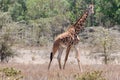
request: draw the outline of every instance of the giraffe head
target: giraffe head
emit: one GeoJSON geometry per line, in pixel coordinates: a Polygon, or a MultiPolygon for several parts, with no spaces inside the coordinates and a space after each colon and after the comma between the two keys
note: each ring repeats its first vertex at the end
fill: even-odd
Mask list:
{"type": "Polygon", "coordinates": [[[88,8],[89,15],[90,14],[94,14],[94,5],[92,4],[90,4],[88,8]]]}

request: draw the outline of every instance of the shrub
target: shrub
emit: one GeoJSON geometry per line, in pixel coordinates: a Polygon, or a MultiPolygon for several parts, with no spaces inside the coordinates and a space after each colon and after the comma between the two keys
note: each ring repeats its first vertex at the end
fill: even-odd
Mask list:
{"type": "Polygon", "coordinates": [[[3,35],[5,36],[0,37],[1,38],[0,43],[0,59],[2,63],[5,59],[8,63],[9,58],[8,60],[8,58],[13,57],[14,53],[11,48],[11,44],[12,45],[9,41],[9,36],[7,35],[3,35]]]}
{"type": "Polygon", "coordinates": [[[94,71],[92,72],[87,72],[80,76],[79,74],[76,79],[77,80],[106,80],[102,75],[102,71],[94,71]]]}
{"type": "Polygon", "coordinates": [[[20,80],[24,77],[21,75],[21,71],[19,70],[17,70],[11,67],[12,68],[7,68],[9,67],[0,69],[0,75],[2,78],[2,80],[20,80]]]}

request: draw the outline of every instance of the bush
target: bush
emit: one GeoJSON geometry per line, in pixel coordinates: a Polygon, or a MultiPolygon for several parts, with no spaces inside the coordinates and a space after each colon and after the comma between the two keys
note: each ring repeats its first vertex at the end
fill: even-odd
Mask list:
{"type": "Polygon", "coordinates": [[[8,63],[8,58],[13,56],[13,53],[8,45],[4,42],[3,41],[0,45],[1,45],[0,52],[1,61],[2,63],[5,59],[8,63]]]}
{"type": "Polygon", "coordinates": [[[75,79],[77,80],[106,80],[102,75],[102,71],[95,71],[91,72],[87,72],[80,76],[79,74],[77,78],[75,79]]]}
{"type": "Polygon", "coordinates": [[[7,35],[5,35],[1,37],[0,44],[0,59],[2,63],[5,59],[8,63],[9,58],[12,57],[13,57],[14,53],[11,48],[11,44],[12,45],[9,41],[9,36],[7,35]]]}
{"type": "Polygon", "coordinates": [[[5,80],[20,80],[24,77],[21,75],[21,71],[19,70],[17,70],[11,67],[12,68],[4,68],[0,69],[0,76],[2,76],[2,78],[0,79],[5,80]]]}

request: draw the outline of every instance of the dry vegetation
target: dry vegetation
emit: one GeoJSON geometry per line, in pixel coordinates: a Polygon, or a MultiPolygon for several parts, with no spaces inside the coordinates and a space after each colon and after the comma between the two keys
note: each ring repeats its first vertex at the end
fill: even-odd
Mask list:
{"type": "MultiPolygon", "coordinates": [[[[102,77],[106,79],[107,80],[120,80],[120,66],[118,65],[83,65],[84,72],[81,73],[77,67],[77,65],[73,65],[69,64],[67,65],[65,70],[59,70],[57,65],[53,65],[51,69],[51,70],[48,71],[47,68],[47,64],[22,64],[14,63],[11,63],[7,64],[0,64],[0,68],[3,67],[12,67],[22,71],[23,79],[21,80],[79,80],[78,76],[79,77],[80,77],[87,72],[100,71],[102,71],[102,77]]],[[[81,78],[80,80],[82,80],[81,78]]],[[[96,78],[95,80],[97,80],[96,78]]],[[[100,80],[102,80],[101,78],[100,80]]]]}

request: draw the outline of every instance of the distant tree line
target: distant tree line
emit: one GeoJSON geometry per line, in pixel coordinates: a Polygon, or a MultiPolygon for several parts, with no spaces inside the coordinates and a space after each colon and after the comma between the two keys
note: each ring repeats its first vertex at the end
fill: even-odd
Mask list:
{"type": "Polygon", "coordinates": [[[89,17],[88,18],[86,22],[85,26],[89,27],[90,26],[98,26],[111,27],[115,25],[120,25],[120,1],[118,0],[0,0],[0,30],[2,34],[1,35],[6,32],[10,34],[16,41],[25,42],[23,43],[39,44],[41,45],[48,44],[46,43],[53,40],[55,36],[64,31],[68,26],[72,24],[82,15],[84,11],[88,6],[89,4],[93,3],[95,6],[95,13],[89,17]]]}
{"type": "MultiPolygon", "coordinates": [[[[63,15],[69,18],[70,21],[71,19],[71,22],[75,22],[78,17],[79,19],[79,17],[90,3],[93,3],[95,6],[95,12],[94,16],[92,16],[94,23],[94,25],[98,26],[99,25],[108,26],[112,25],[120,24],[120,1],[118,0],[0,0],[0,10],[4,12],[10,12],[10,14],[13,20],[16,21],[26,20],[25,21],[40,19],[43,18],[47,18],[54,17],[58,15],[63,15]]],[[[89,26],[91,26],[91,21],[88,21],[89,26]]]]}

